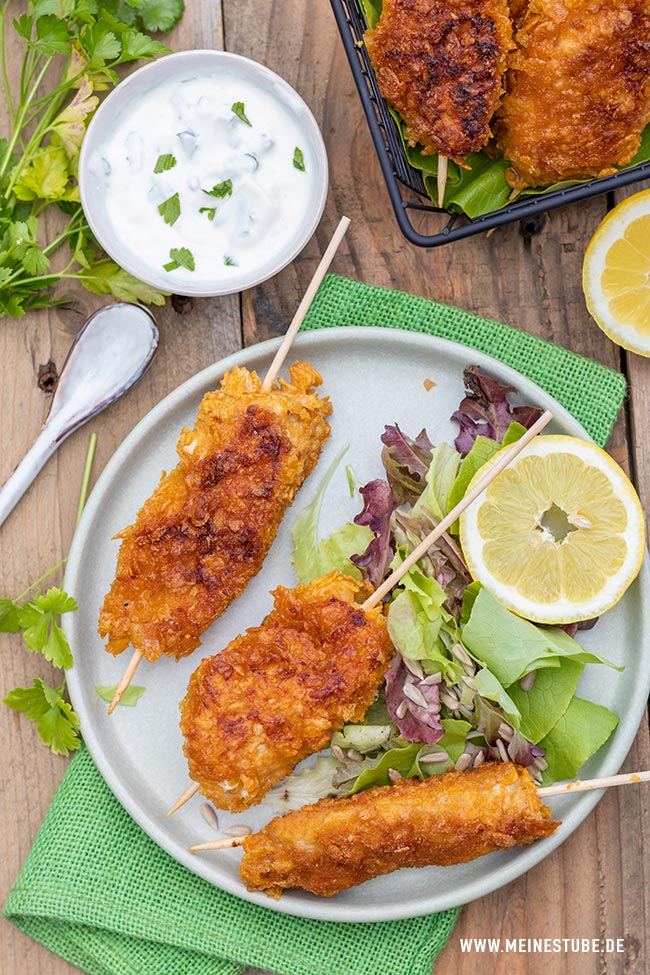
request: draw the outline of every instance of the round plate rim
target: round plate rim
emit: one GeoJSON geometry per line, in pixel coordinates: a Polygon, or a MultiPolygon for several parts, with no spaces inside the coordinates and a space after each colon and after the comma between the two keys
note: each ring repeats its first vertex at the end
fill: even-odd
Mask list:
{"type": "MultiPolygon", "coordinates": [[[[575,803],[554,835],[518,851],[518,856],[495,871],[491,880],[468,881],[451,894],[435,894],[422,899],[417,905],[342,906],[338,910],[335,900],[304,895],[273,900],[260,893],[252,893],[226,878],[217,883],[209,868],[209,863],[176,844],[168,843],[157,821],[132,799],[103,748],[86,711],[77,674],[74,668],[67,672],[67,683],[71,701],[81,721],[83,738],[90,754],[107,785],[127,812],[157,845],[189,870],[220,889],[262,907],[289,915],[311,919],[357,923],[389,921],[416,917],[461,906],[501,888],[525,873],[557,849],[585,819],[603,796],[606,789],[572,796],[575,803]]],[[[118,447],[103,470],[89,498],[75,533],[67,561],[64,583],[65,591],[78,591],[77,575],[85,540],[104,493],[122,462],[143,433],[180,400],[202,387],[206,381],[218,382],[227,370],[263,356],[271,357],[282,340],[277,338],[246,347],[201,370],[170,392],[139,421],[118,447]]],[[[296,338],[293,348],[302,350],[333,341],[338,346],[343,342],[361,338],[370,338],[370,349],[377,343],[398,341],[402,343],[450,352],[495,373],[501,381],[538,391],[540,401],[549,404],[557,420],[583,439],[593,440],[582,425],[549,393],[512,367],[470,346],[429,334],[376,326],[354,326],[350,325],[303,331],[296,338]]],[[[641,670],[626,712],[619,720],[615,737],[598,773],[604,776],[617,773],[633,742],[644,713],[650,689],[650,654],[640,660],[641,670]]],[[[61,618],[64,631],[72,646],[75,642],[76,613],[61,618]]],[[[650,573],[647,554],[639,577],[645,592],[650,592],[650,573]]],[[[650,617],[646,599],[642,601],[641,632],[648,632],[650,617]]]]}

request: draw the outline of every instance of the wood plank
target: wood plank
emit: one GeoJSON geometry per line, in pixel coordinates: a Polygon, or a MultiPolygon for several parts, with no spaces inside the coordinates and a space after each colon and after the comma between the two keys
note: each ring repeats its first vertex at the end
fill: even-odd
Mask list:
{"type": "MultiPolygon", "coordinates": [[[[177,303],[181,314],[168,302],[167,307],[153,310],[161,332],[160,349],[149,372],[132,391],[64,443],[1,529],[0,594],[17,595],[49,566],[58,562],[69,548],[90,430],[99,434],[93,482],[125,435],[162,397],[202,368],[241,347],[241,321],[238,295],[219,299],[177,303]]],[[[37,387],[38,366],[52,359],[60,370],[75,333],[92,310],[106,302],[78,288],[73,305],[27,315],[16,323],[4,318],[0,324],[0,407],[4,447],[0,461],[0,484],[32,443],[47,413],[51,398],[37,387]]],[[[22,717],[0,706],[0,733],[7,746],[0,773],[0,830],[4,845],[0,866],[0,900],[4,902],[49,805],[66,765],[64,758],[53,756],[39,741],[33,726],[22,717]]],[[[0,922],[0,972],[25,975],[63,975],[79,971],[30,940],[2,918],[0,922]]],[[[1,670],[0,699],[14,686],[26,686],[36,675],[52,682],[55,671],[39,656],[26,651],[17,637],[1,634],[0,643],[1,670]]],[[[222,46],[222,23],[220,5],[207,1],[195,4],[168,40],[173,49],[222,46]]],[[[12,46],[12,58],[18,58],[18,44],[12,46]]]]}
{"type": "MultiPolygon", "coordinates": [[[[429,252],[415,249],[402,239],[396,227],[344,54],[326,5],[283,4],[283,19],[289,18],[300,44],[287,51],[286,34],[257,21],[253,0],[241,0],[226,6],[226,37],[229,46],[266,64],[283,75],[307,100],[323,129],[330,160],[330,196],[317,236],[292,265],[274,279],[243,296],[245,343],[259,341],[284,329],[341,212],[353,219],[334,270],[362,280],[421,294],[524,329],[619,370],[622,364],[619,352],[587,315],[581,288],[581,263],[585,245],[607,208],[603,197],[549,213],[541,233],[526,239],[517,224],[499,229],[490,237],[477,237],[429,252]],[[324,63],[327,67],[319,85],[313,82],[324,63]]],[[[612,793],[562,847],[522,879],[464,909],[458,928],[436,966],[436,975],[483,975],[487,971],[515,975],[623,973],[633,958],[639,972],[647,969],[648,937],[645,921],[649,892],[639,851],[650,844],[647,792],[639,788],[633,797],[612,793]],[[597,937],[602,935],[627,938],[627,955],[511,955],[495,957],[461,954],[459,936],[526,937],[597,937]]],[[[650,767],[648,727],[644,721],[625,768],[650,767]]],[[[626,419],[621,414],[608,448],[619,462],[629,467],[626,419]]],[[[640,419],[639,430],[645,432],[648,420],[640,419]]]]}

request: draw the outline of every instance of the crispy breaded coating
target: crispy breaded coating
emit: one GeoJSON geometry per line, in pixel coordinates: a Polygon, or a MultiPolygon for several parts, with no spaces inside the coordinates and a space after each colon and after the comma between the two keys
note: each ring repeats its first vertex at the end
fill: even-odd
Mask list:
{"type": "Polygon", "coordinates": [[[393,652],[381,606],[365,612],[355,601],[362,591],[362,583],[335,572],[292,590],[280,586],[274,593],[274,608],[261,625],[234,639],[223,652],[202,662],[190,679],[187,694],[181,705],[181,726],[190,775],[200,786],[201,792],[220,808],[238,812],[260,802],[271,787],[286,777],[301,760],[327,746],[332,734],[346,723],[361,720],[377,693],[393,652]]]}
{"type": "Polygon", "coordinates": [[[512,31],[508,0],[384,0],[380,19],[374,30],[367,31],[364,38],[382,96],[400,114],[406,125],[406,138],[411,146],[423,145],[423,154],[442,154],[458,161],[485,146],[490,137],[490,122],[500,100],[508,50],[512,45],[512,31]]]}
{"type": "Polygon", "coordinates": [[[650,121],[650,0],[530,0],[515,38],[517,49],[509,61],[507,88],[495,125],[498,146],[513,166],[505,175],[514,188],[549,186],[559,181],[604,176],[615,172],[615,166],[627,165],[639,148],[642,130],[650,121]]]}
{"type": "Polygon", "coordinates": [[[494,762],[466,772],[451,771],[425,780],[403,779],[389,786],[373,788],[344,799],[326,799],[272,820],[260,831],[245,838],[240,873],[248,889],[265,891],[270,897],[279,898],[284,889],[299,888],[327,898],[375,877],[404,867],[447,866],[467,862],[494,851],[528,844],[553,833],[560,823],[552,820],[550,810],[539,800],[532,776],[522,767],[494,762]]]}
{"type": "Polygon", "coordinates": [[[332,413],[328,398],[319,398],[314,389],[323,380],[308,363],[296,363],[290,370],[291,382],[280,381],[267,392],[255,373],[239,367],[226,374],[217,390],[204,395],[193,429],[182,429],[177,447],[179,463],[170,473],[164,473],[156,490],[139,511],[135,523],[122,531],[115,579],[104,601],[99,620],[99,635],[108,637],[107,651],[119,655],[130,644],[152,662],[164,654],[183,657],[200,645],[200,636],[243,590],[260,568],[278,531],[283,513],[316,463],[330,430],[325,418],[332,413]]]}

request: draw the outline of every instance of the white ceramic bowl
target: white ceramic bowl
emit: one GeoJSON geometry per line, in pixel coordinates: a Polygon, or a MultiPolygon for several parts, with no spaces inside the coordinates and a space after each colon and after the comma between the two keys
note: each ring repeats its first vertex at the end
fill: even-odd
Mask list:
{"type": "Polygon", "coordinates": [[[96,238],[114,261],[137,278],[162,291],[175,291],[192,296],[211,296],[235,293],[254,286],[276,274],[293,260],[313,235],[323,211],[328,187],[328,170],[326,150],[319,127],[307,105],[287,82],[261,64],[232,53],[214,50],[183,51],[166,56],[144,66],[129,76],[105,99],[92,120],[83,143],[79,166],[80,197],[85,215],[96,238]],[[141,98],[162,83],[177,79],[181,81],[200,76],[218,77],[223,74],[243,79],[261,88],[293,116],[300,128],[305,152],[310,157],[312,174],[309,206],[305,207],[297,230],[283,241],[270,234],[264,258],[258,266],[234,271],[228,281],[198,277],[195,282],[184,277],[181,288],[168,273],[142,258],[115,229],[111,220],[106,198],[107,182],[102,151],[117,126],[125,120],[141,98]]]}

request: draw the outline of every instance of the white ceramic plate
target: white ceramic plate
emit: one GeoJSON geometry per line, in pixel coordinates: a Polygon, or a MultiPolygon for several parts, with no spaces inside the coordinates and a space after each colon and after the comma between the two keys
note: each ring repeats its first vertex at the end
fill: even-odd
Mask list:
{"type": "MultiPolygon", "coordinates": [[[[296,340],[294,358],[306,358],[324,375],[324,390],[333,400],[332,434],[318,466],[287,513],[264,567],[245,592],[205,634],[202,648],[179,663],[167,658],[140,665],[135,682],[148,688],[135,708],[120,707],[110,719],[94,685],[114,685],[123,672],[131,651],[115,659],[103,651],[96,627],[101,601],[113,578],[118,542],[110,540],[117,531],[134,520],[137,510],[157,485],[161,471],[176,465],[175,443],[182,425],[192,425],[202,394],[216,387],[224,372],[237,364],[265,373],[279,342],[271,341],[246,349],[204,370],[157,405],[128,436],[105,469],[87,505],[70,553],[64,586],[79,601],[79,611],[62,618],[76,658],[67,682],[86,742],[109,787],[142,828],[173,857],[213,884],[267,908],[306,917],[346,921],[375,921],[417,916],[465,903],[505,885],[548,855],[582,822],[601,796],[600,792],[552,800],[552,809],[564,824],[553,836],[526,848],[497,853],[458,867],[400,871],[325,900],[300,892],[285,893],[279,901],[247,892],[238,874],[239,850],[192,855],[188,845],[217,837],[198,812],[203,800],[197,796],[170,820],[164,813],[189,783],[178,724],[178,704],[201,657],[213,655],[246,627],[258,624],[272,604],[267,591],[278,584],[295,585],[290,559],[292,525],[298,512],[313,498],[325,469],[344,444],[351,445],[346,458],[360,483],[381,475],[379,438],[385,424],[395,422],[413,436],[425,425],[433,442],[453,441],[456,426],[448,419],[463,395],[462,369],[473,362],[520,391],[524,400],[552,410],[556,417],[548,431],[587,437],[585,431],[557,402],[528,380],[493,359],[461,345],[409,332],[347,327],[303,334],[296,340]],[[423,386],[425,378],[437,383],[428,393],[423,386]]],[[[582,643],[627,666],[623,673],[588,665],[579,685],[580,695],[609,706],[621,719],[608,745],[583,768],[582,778],[617,772],[630,746],[644,711],[650,682],[650,655],[645,651],[648,640],[648,572],[647,565],[621,602],[592,631],[578,634],[582,643]]],[[[329,486],[321,522],[322,535],[344,522],[359,508],[349,497],[343,464],[329,486]]],[[[222,829],[236,821],[259,829],[274,813],[262,804],[238,816],[218,813],[222,829]]]]}

